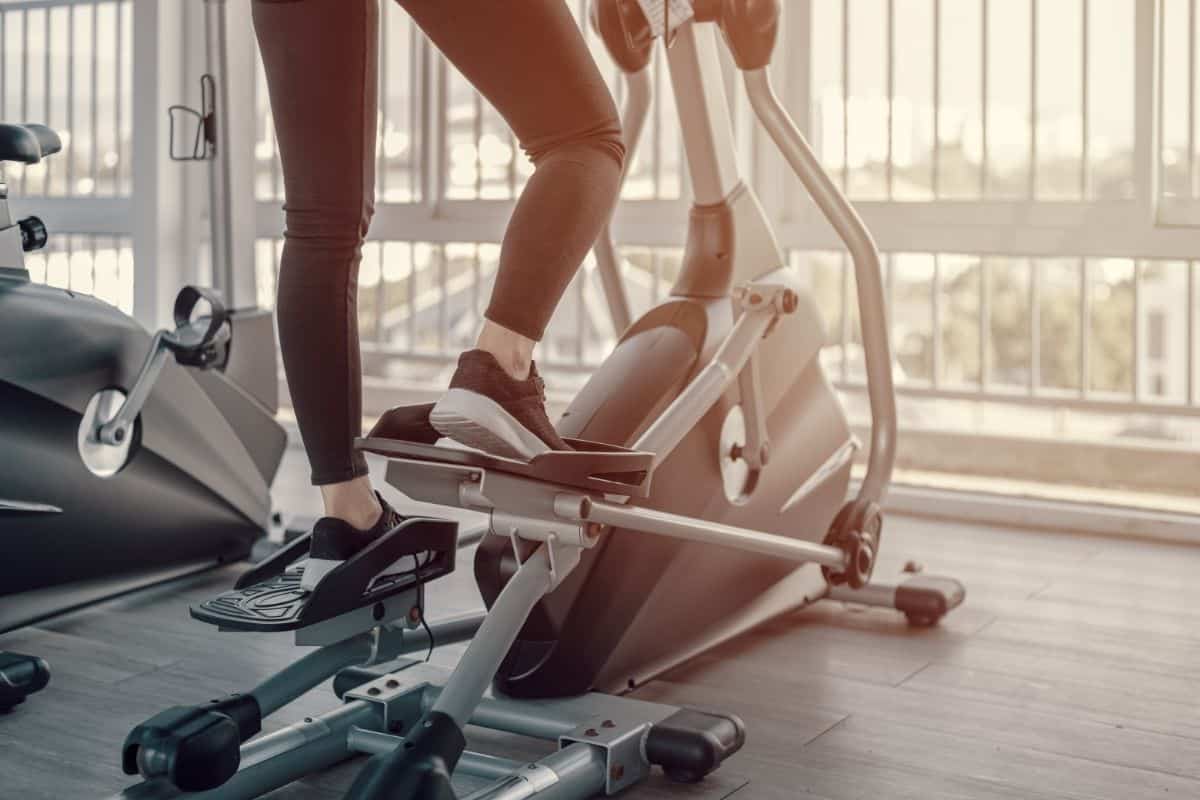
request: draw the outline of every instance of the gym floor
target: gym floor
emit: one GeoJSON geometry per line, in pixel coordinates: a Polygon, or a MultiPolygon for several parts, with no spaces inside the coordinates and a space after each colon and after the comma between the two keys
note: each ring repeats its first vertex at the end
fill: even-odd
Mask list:
{"type": "MultiPolygon", "coordinates": [[[[674,786],[659,776],[625,796],[633,798],[972,798],[1200,798],[1200,609],[1200,551],[1188,547],[892,517],[879,571],[893,575],[910,558],[967,584],[968,601],[933,630],[910,630],[897,614],[825,603],[781,619],[680,668],[637,692],[637,697],[732,711],[746,719],[750,736],[745,749],[699,786],[674,786]]],[[[224,634],[188,619],[187,605],[227,588],[237,568],[200,575],[183,584],[122,599],[0,638],[0,647],[41,654],[53,665],[52,685],[0,720],[0,797],[32,800],[108,796],[130,783],[119,767],[119,746],[130,726],[169,705],[194,702],[252,684],[296,657],[290,639],[224,634]]],[[[351,762],[273,793],[273,798],[340,798],[361,762],[351,762]]],[[[430,606],[435,618],[479,605],[469,568],[432,586],[430,606]]],[[[289,452],[279,483],[279,505],[305,513],[316,511],[299,449],[289,452]]],[[[267,723],[268,730],[329,708],[337,701],[322,686],[267,723]]],[[[519,758],[536,756],[544,746],[491,734],[486,745],[494,752],[519,758]]],[[[460,645],[439,651],[434,661],[453,664],[463,649],[460,645]]]]}

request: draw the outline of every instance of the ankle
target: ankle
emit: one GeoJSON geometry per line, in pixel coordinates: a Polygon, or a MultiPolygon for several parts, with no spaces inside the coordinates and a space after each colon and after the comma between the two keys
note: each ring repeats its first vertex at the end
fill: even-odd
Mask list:
{"type": "Polygon", "coordinates": [[[325,516],[343,520],[358,530],[370,530],[382,515],[382,508],[367,478],[363,477],[342,483],[320,486],[325,509],[325,516]]]}
{"type": "Polygon", "coordinates": [[[531,370],[534,341],[486,319],[476,344],[477,348],[492,355],[509,376],[518,381],[527,380],[531,370]]]}

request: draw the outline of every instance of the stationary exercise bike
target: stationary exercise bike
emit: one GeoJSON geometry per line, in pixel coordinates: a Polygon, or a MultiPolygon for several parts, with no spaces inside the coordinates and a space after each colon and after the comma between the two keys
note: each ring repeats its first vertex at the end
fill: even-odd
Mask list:
{"type": "MultiPolygon", "coordinates": [[[[247,557],[271,524],[270,486],[286,446],[286,433],[276,421],[275,344],[270,312],[225,309],[219,296],[207,289],[186,286],[175,299],[174,326],[151,335],[127,314],[96,298],[30,281],[23,254],[46,245],[46,227],[35,217],[12,221],[6,184],[0,183],[0,467],[0,633],[120,594],[247,557]]],[[[59,137],[45,126],[0,124],[0,162],[35,163],[60,149],[59,137]]],[[[0,711],[46,685],[49,674],[44,660],[0,652],[0,711]]]]}
{"type": "MultiPolygon", "coordinates": [[[[828,597],[897,608],[919,625],[933,624],[964,598],[958,581],[918,575],[898,587],[870,582],[882,531],[881,501],[890,480],[895,449],[895,405],[878,253],[860,218],[826,174],[772,91],[767,69],[777,30],[779,3],[744,0],[697,0],[693,19],[677,28],[667,58],[695,195],[683,268],[669,299],[631,325],[558,423],[572,449],[520,462],[442,445],[428,423],[429,405],[395,408],[357,446],[388,459],[387,481],[412,499],[484,512],[491,523],[475,555],[475,572],[489,611],[426,625],[424,586],[454,568],[459,542],[452,522],[414,516],[324,578],[310,594],[298,589],[308,543],[303,539],[241,579],[233,590],[192,608],[192,617],[230,631],[287,631],[316,650],[247,693],[168,710],[137,727],[123,745],[124,770],[148,778],[121,797],[168,797],[181,788],[205,798],[250,798],[359,753],[371,754],[347,798],[455,798],[451,775],[490,780],[469,798],[575,798],[614,794],[643,779],[657,765],[677,781],[698,781],[743,746],[746,728],[735,718],[614,695],[769,619],[828,597]],[[849,249],[856,268],[872,423],[866,473],[854,496],[846,500],[856,442],[819,364],[822,328],[813,302],[786,263],[755,195],[738,175],[716,39],[718,29],[741,72],[756,116],[849,249]],[[558,749],[530,764],[466,751],[467,723],[551,741],[558,749]],[[258,738],[262,718],[334,674],[340,708],[258,738]],[[450,673],[404,655],[469,638],[466,653],[450,673]],[[395,559],[419,552],[433,553],[420,570],[381,583],[374,577],[395,559]]],[[[650,87],[645,75],[654,37],[638,6],[619,0],[596,0],[591,20],[630,81],[627,138],[635,142],[650,87]]],[[[609,300],[623,299],[611,240],[597,247],[609,300]]]]}

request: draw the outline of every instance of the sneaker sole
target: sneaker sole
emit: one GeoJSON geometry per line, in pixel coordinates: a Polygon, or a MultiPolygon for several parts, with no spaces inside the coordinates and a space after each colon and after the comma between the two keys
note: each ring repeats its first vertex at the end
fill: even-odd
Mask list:
{"type": "Polygon", "coordinates": [[[528,461],[536,456],[550,451],[550,447],[496,402],[482,394],[463,389],[450,389],[432,409],[429,419],[431,425],[439,433],[461,444],[498,456],[528,461]]]}
{"type": "MultiPolygon", "coordinates": [[[[321,559],[308,558],[304,563],[300,578],[300,590],[311,592],[323,578],[345,562],[341,560],[321,559]]],[[[430,556],[430,551],[422,551],[412,555],[406,555],[377,574],[372,580],[368,587],[373,586],[376,582],[396,575],[404,575],[415,571],[425,564],[430,556]],[[395,569],[410,562],[412,566],[406,569],[395,569]]]]}

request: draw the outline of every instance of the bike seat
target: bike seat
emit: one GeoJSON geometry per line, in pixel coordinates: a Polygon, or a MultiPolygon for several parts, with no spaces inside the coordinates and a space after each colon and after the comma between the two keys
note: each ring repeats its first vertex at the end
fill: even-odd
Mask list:
{"type": "Polygon", "coordinates": [[[52,129],[40,124],[28,124],[22,125],[6,123],[0,123],[0,161],[10,161],[28,164],[35,164],[45,157],[61,150],[61,139],[52,129]]]}

